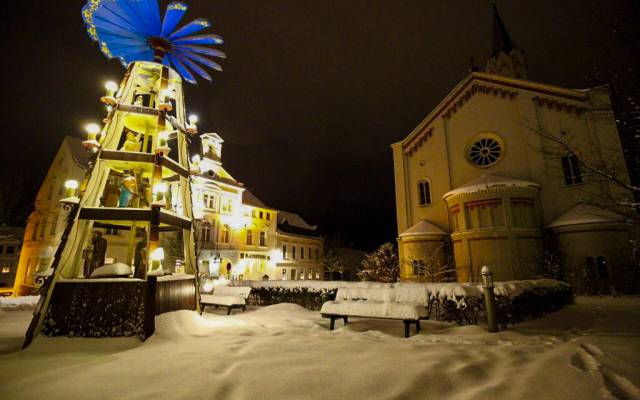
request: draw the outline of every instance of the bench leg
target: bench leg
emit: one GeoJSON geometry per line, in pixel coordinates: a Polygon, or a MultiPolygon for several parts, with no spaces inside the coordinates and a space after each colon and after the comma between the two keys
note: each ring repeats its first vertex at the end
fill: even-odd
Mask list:
{"type": "Polygon", "coordinates": [[[334,330],[335,326],[335,322],[336,318],[335,316],[331,316],[330,319],[330,329],[331,331],[334,330]]]}
{"type": "Polygon", "coordinates": [[[420,320],[417,320],[416,323],[417,334],[418,333],[422,330],[421,329],[420,320]]]}
{"type": "Polygon", "coordinates": [[[232,307],[227,307],[228,309],[227,315],[230,315],[232,310],[232,307]]]}
{"type": "Polygon", "coordinates": [[[348,322],[348,316],[344,316],[343,319],[345,327],[346,326],[348,322]]]}
{"type": "Polygon", "coordinates": [[[200,314],[202,314],[204,310],[205,306],[203,303],[200,303],[200,314]]]}
{"type": "Polygon", "coordinates": [[[407,338],[409,337],[410,331],[410,324],[411,322],[407,320],[405,320],[403,321],[404,325],[404,337],[407,338]]]}
{"type": "Polygon", "coordinates": [[[245,312],[246,310],[246,305],[242,306],[242,311],[245,312]]]}

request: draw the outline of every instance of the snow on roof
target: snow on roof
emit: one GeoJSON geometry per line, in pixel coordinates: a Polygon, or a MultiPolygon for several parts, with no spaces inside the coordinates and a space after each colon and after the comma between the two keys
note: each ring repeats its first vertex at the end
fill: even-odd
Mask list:
{"type": "Polygon", "coordinates": [[[399,237],[413,236],[424,235],[439,235],[443,236],[448,234],[445,231],[433,224],[424,219],[422,219],[417,223],[412,226],[406,230],[399,234],[399,237]]]}
{"type": "Polygon", "coordinates": [[[453,196],[465,193],[471,193],[498,187],[529,187],[539,189],[540,185],[534,182],[512,178],[509,178],[496,175],[485,174],[461,186],[446,193],[443,197],[443,199],[453,196]]]}
{"type": "Polygon", "coordinates": [[[625,218],[621,215],[614,212],[596,207],[591,205],[583,204],[578,204],[549,224],[548,227],[551,228],[557,227],[583,224],[604,223],[623,223],[625,218]]]}
{"type": "Polygon", "coordinates": [[[258,198],[250,191],[246,188],[243,192],[242,197],[242,203],[248,205],[256,207],[265,208],[269,208],[258,198]]]}
{"type": "Polygon", "coordinates": [[[301,217],[297,214],[284,211],[278,210],[278,224],[288,224],[288,225],[307,230],[315,230],[318,226],[313,226],[309,224],[301,217]]]}
{"type": "Polygon", "coordinates": [[[213,132],[208,132],[200,135],[201,138],[210,138],[216,140],[214,141],[224,142],[224,141],[217,133],[213,132]]]}

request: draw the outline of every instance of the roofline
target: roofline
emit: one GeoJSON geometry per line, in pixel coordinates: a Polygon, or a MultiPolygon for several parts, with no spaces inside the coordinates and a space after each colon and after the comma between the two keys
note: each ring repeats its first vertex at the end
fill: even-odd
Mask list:
{"type": "Polygon", "coordinates": [[[528,90],[550,95],[562,97],[569,100],[580,101],[584,102],[588,100],[589,96],[587,92],[579,90],[563,88],[563,87],[514,78],[499,75],[476,72],[472,72],[455,86],[435,108],[418,125],[406,138],[394,144],[400,144],[404,147],[409,144],[447,108],[462,91],[463,91],[475,80],[507,86],[514,88],[528,90]]]}

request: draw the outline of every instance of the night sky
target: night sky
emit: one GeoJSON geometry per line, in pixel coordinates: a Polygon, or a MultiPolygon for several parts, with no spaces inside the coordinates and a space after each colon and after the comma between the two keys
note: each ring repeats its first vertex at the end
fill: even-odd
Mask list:
{"type": "MultiPolygon", "coordinates": [[[[214,74],[213,84],[202,80],[198,86],[186,85],[187,111],[200,115],[200,132],[215,131],[224,138],[223,161],[228,171],[271,207],[297,212],[328,235],[339,233],[345,242],[366,250],[396,238],[393,172],[390,144],[403,139],[466,74],[472,55],[482,65],[491,48],[491,1],[472,0],[360,0],[191,0],[186,20],[205,16],[213,22],[211,32],[223,35],[228,59],[223,61],[224,72],[214,74]]],[[[6,1],[2,29],[3,116],[1,120],[4,143],[0,148],[0,161],[4,171],[22,171],[38,186],[65,134],[84,138],[82,126],[102,118],[103,106],[99,101],[105,80],[120,80],[123,70],[117,60],[107,61],[87,35],[79,12],[85,1],[6,1]]],[[[516,45],[526,50],[531,80],[583,88],[585,75],[596,65],[616,57],[615,38],[600,20],[613,21],[625,15],[628,1],[550,0],[533,1],[505,0],[498,2],[501,15],[516,45]]]]}

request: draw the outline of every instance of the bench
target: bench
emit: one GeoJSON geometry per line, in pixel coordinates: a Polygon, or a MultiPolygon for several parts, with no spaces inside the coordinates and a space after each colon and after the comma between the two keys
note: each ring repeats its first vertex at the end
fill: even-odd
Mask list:
{"type": "Polygon", "coordinates": [[[247,299],[251,291],[251,287],[240,287],[221,286],[214,288],[212,294],[201,294],[200,307],[201,314],[206,306],[212,306],[216,308],[221,307],[227,307],[227,315],[230,315],[232,310],[235,308],[241,308],[243,312],[246,310],[246,305],[247,299]]]}
{"type": "Polygon", "coordinates": [[[349,317],[400,320],[404,322],[404,338],[410,337],[410,326],[415,325],[417,334],[421,331],[420,320],[427,319],[427,309],[422,301],[426,293],[420,293],[416,296],[414,292],[407,296],[406,288],[373,288],[369,289],[357,288],[342,288],[337,290],[336,301],[329,301],[324,303],[321,309],[322,317],[330,319],[330,330],[335,329],[335,319],[342,319],[346,325],[349,317]]]}

